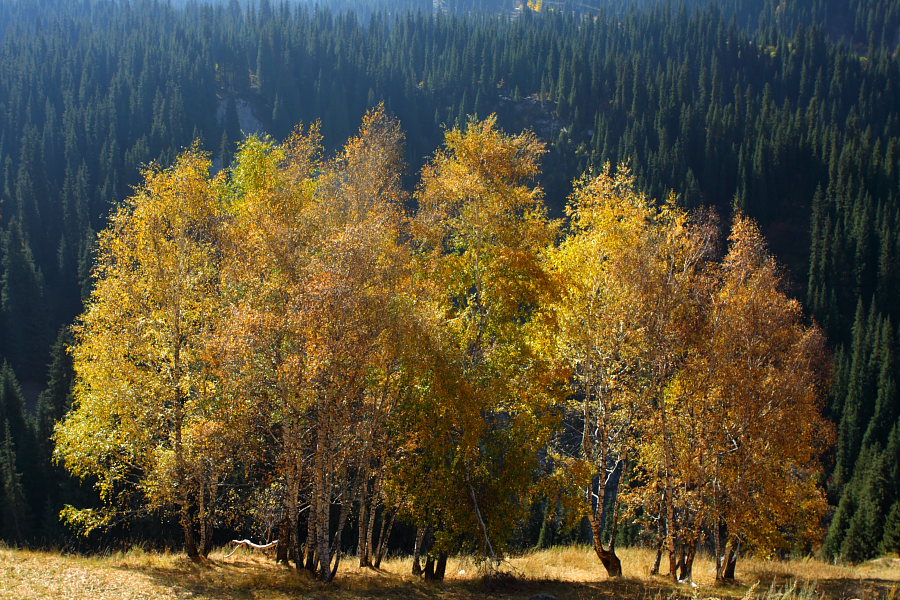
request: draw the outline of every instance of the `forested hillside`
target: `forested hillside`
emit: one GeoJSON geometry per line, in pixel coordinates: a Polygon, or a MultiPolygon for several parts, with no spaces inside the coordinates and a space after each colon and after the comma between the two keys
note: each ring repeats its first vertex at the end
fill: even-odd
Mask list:
{"type": "Polygon", "coordinates": [[[715,208],[726,225],[737,210],[758,221],[773,251],[785,265],[787,284],[823,328],[835,357],[828,415],[837,425],[837,443],[826,459],[828,499],[836,507],[823,548],[826,555],[860,560],[876,555],[900,528],[900,401],[896,363],[900,345],[900,10],[892,0],[795,3],[741,0],[719,3],[532,3],[533,8],[449,1],[439,10],[411,2],[359,13],[300,3],[187,2],[176,6],[153,0],[0,0],[0,215],[2,278],[0,421],[0,472],[3,485],[2,538],[19,543],[61,543],[69,537],[56,516],[64,503],[86,505],[91,497],[51,463],[49,435],[70,404],[73,377],[66,333],[89,293],[97,233],[140,178],[140,167],[154,160],[165,166],[195,140],[212,153],[216,169],[228,164],[254,120],[277,139],[285,139],[297,123],[320,120],[326,151],[337,150],[355,132],[364,112],[382,101],[404,128],[407,188],[444,138],[444,129],[496,112],[499,125],[513,132],[530,128],[550,147],[543,159],[543,184],[551,215],[562,216],[573,178],[606,162],[630,161],[639,188],[660,199],[673,189],[685,209],[715,208]]]}

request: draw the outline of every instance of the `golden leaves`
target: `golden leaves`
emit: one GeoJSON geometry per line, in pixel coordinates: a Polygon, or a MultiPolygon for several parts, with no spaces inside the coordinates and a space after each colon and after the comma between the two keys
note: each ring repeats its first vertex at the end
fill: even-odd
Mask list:
{"type": "Polygon", "coordinates": [[[828,430],[820,413],[823,346],[818,328],[805,326],[799,304],[783,294],[776,264],[768,254],[758,228],[742,216],[734,221],[728,255],[718,264],[714,259],[714,220],[689,216],[671,199],[659,205],[636,190],[634,177],[624,165],[613,171],[608,163],[598,175],[577,180],[568,212],[571,222],[569,235],[548,257],[561,293],[548,305],[556,353],[572,367],[574,398],[569,410],[581,415],[583,447],[579,455],[594,462],[596,476],[605,477],[609,466],[630,453],[635,465],[633,485],[626,495],[633,512],[677,519],[668,525],[672,536],[689,536],[694,523],[727,523],[730,531],[763,549],[783,542],[787,531],[798,535],[821,514],[821,495],[812,476],[823,446],[810,434],[828,430]],[[660,512],[660,498],[672,513],[660,512]]]}
{"type": "Polygon", "coordinates": [[[533,134],[506,135],[491,117],[447,132],[445,143],[422,171],[415,216],[407,215],[401,181],[403,136],[398,123],[379,107],[367,114],[357,135],[333,158],[323,158],[319,126],[297,130],[283,143],[251,136],[240,146],[233,168],[210,178],[210,159],[194,145],[170,169],[149,168],[143,185],[117,210],[100,239],[95,289],[75,331],[76,406],[57,431],[57,454],[76,475],[99,475],[104,500],[114,501],[121,489],[138,490],[153,506],[189,505],[215,488],[238,460],[268,473],[266,483],[318,472],[320,509],[347,492],[352,472],[369,469],[418,522],[443,525],[445,540],[482,539],[472,503],[487,517],[487,535],[498,541],[510,532],[532,491],[539,457],[564,414],[581,429],[578,442],[558,445],[550,455],[561,468],[545,482],[545,492],[571,500],[571,513],[590,512],[589,493],[626,466],[633,484],[627,498],[646,515],[659,513],[661,489],[683,535],[693,522],[711,528],[721,521],[761,548],[781,544],[786,530],[805,536],[823,501],[813,479],[827,430],[819,414],[823,385],[822,333],[804,323],[800,304],[781,293],[778,270],[753,223],[737,218],[724,261],[714,258],[716,231],[712,218],[688,214],[671,198],[659,204],[640,192],[626,165],[576,180],[565,240],[545,209],[542,189],[534,183],[544,148],[533,134]]]}

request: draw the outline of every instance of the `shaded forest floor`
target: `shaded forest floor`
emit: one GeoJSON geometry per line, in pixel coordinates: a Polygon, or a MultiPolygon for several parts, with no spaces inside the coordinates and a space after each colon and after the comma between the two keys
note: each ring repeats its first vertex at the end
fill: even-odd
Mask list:
{"type": "Polygon", "coordinates": [[[167,599],[223,600],[308,598],[350,600],[364,598],[386,599],[459,600],[474,598],[527,600],[546,593],[560,599],[671,599],[690,598],[717,599],[756,598],[772,600],[843,599],[900,599],[900,559],[883,558],[854,568],[831,565],[814,560],[781,562],[745,560],[738,565],[738,583],[728,586],[712,586],[712,562],[700,559],[694,570],[697,587],[670,584],[665,578],[648,576],[652,553],[638,548],[621,551],[626,576],[618,580],[607,580],[596,558],[584,547],[556,548],[509,559],[504,568],[514,576],[486,581],[473,562],[464,558],[450,560],[447,582],[426,583],[408,575],[410,559],[400,557],[386,562],[380,571],[356,568],[353,557],[346,558],[334,583],[321,585],[302,574],[277,565],[261,554],[249,554],[242,550],[225,559],[225,551],[214,552],[208,564],[196,565],[182,555],[138,550],[99,557],[86,557],[0,548],[0,599],[144,600],[167,599]]]}

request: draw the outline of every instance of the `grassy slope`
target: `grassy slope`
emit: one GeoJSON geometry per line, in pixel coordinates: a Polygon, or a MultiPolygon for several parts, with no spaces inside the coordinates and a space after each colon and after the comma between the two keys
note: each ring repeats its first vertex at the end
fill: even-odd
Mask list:
{"type": "Polygon", "coordinates": [[[260,555],[249,555],[242,550],[226,560],[224,551],[214,553],[208,565],[195,565],[180,555],[134,551],[102,557],[81,557],[0,548],[0,599],[144,600],[177,598],[206,599],[261,599],[314,598],[355,599],[359,598],[457,600],[472,598],[527,599],[538,593],[549,593],[563,599],[746,598],[794,599],[821,598],[900,598],[900,559],[881,559],[856,568],[829,565],[816,561],[769,562],[743,561],[739,565],[739,585],[724,587],[712,587],[712,563],[707,559],[698,560],[694,574],[699,587],[672,586],[665,579],[648,576],[652,553],[638,548],[621,551],[627,577],[617,581],[607,581],[596,559],[587,548],[558,548],[511,559],[506,567],[517,579],[483,582],[475,565],[464,559],[452,559],[448,567],[448,580],[442,584],[428,584],[408,576],[409,559],[390,559],[380,572],[356,569],[351,557],[347,559],[333,585],[319,584],[260,555]],[[791,594],[771,593],[772,582],[779,590],[795,585],[797,592],[791,594]]]}

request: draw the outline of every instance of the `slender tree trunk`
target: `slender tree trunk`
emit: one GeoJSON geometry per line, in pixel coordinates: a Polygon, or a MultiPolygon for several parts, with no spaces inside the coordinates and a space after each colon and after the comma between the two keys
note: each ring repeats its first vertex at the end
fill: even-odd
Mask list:
{"type": "Polygon", "coordinates": [[[184,536],[185,552],[191,560],[198,560],[200,556],[193,528],[193,521],[190,510],[192,503],[190,499],[186,467],[183,448],[182,427],[184,417],[182,404],[183,400],[179,395],[176,404],[174,421],[175,435],[175,462],[176,476],[179,486],[179,504],[180,520],[184,536]]]}
{"type": "Polygon", "coordinates": [[[427,531],[427,527],[419,527],[417,530],[416,540],[414,549],[413,562],[411,570],[411,574],[415,576],[421,575],[423,571],[420,560],[427,531]]]}
{"type": "MultiPolygon", "coordinates": [[[[371,496],[371,500],[368,512],[369,516],[366,534],[366,541],[365,545],[366,553],[366,565],[371,567],[373,556],[373,542],[374,528],[378,511],[378,487],[376,483],[376,490],[371,496]]],[[[386,516],[382,510],[382,523],[386,516]]]]}
{"type": "Polygon", "coordinates": [[[475,490],[468,478],[468,473],[466,474],[467,482],[476,517],[481,527],[482,533],[484,538],[487,551],[492,561],[491,568],[495,568],[499,563],[491,541],[485,521],[483,519],[475,490]]]}
{"type": "Polygon", "coordinates": [[[435,564],[434,575],[434,580],[443,581],[445,577],[447,561],[448,559],[448,553],[444,552],[439,553],[439,554],[435,564]]]}
{"type": "MultiPolygon", "coordinates": [[[[321,579],[327,579],[330,572],[331,558],[328,535],[330,527],[330,479],[327,475],[327,460],[324,440],[320,439],[315,456],[314,493],[315,512],[317,524],[316,529],[316,542],[318,563],[317,576],[321,579]]],[[[318,433],[321,437],[324,432],[318,433]]]]}
{"type": "Polygon", "coordinates": [[[289,423],[286,433],[286,452],[289,463],[287,470],[287,495],[285,505],[287,524],[290,534],[287,540],[287,551],[289,559],[294,561],[295,568],[300,569],[303,565],[299,545],[299,491],[300,485],[299,462],[300,458],[298,434],[293,418],[289,423]]]}
{"type": "Polygon", "coordinates": [[[613,549],[606,549],[602,542],[602,515],[589,515],[589,521],[591,526],[594,549],[596,554],[606,570],[609,577],[618,577],[622,575],[621,562],[613,549]]]}
{"type": "Polygon", "coordinates": [[[738,554],[740,549],[740,540],[732,539],[729,543],[724,562],[723,580],[735,580],[735,575],[736,563],[738,558],[738,554]]]}
{"type": "Polygon", "coordinates": [[[692,581],[692,573],[693,565],[696,555],[696,550],[701,534],[701,522],[699,518],[695,517],[694,527],[691,533],[690,538],[682,548],[682,566],[680,580],[689,582],[692,581]]]}
{"type": "Polygon", "coordinates": [[[199,532],[199,537],[198,552],[203,559],[208,555],[206,550],[209,535],[207,527],[207,496],[204,483],[200,482],[198,486],[199,490],[198,497],[199,503],[198,510],[199,532]]]}
{"type": "Polygon", "coordinates": [[[672,474],[673,466],[672,452],[668,422],[664,399],[660,399],[662,427],[663,427],[665,483],[666,529],[666,543],[669,554],[669,576],[677,582],[677,554],[675,534],[676,524],[674,506],[674,483],[672,474]]]}
{"type": "Polygon", "coordinates": [[[722,576],[722,550],[721,546],[722,538],[722,525],[721,516],[719,510],[719,496],[718,489],[720,478],[720,457],[718,453],[715,455],[714,478],[713,500],[714,524],[713,529],[715,562],[715,582],[720,581],[722,576]]]}
{"type": "Polygon", "coordinates": [[[591,527],[593,546],[596,554],[606,570],[609,577],[618,577],[622,575],[621,561],[614,551],[614,545],[607,549],[603,543],[603,510],[605,502],[605,483],[601,476],[598,486],[596,506],[588,512],[588,519],[591,527]]]}
{"type": "Polygon", "coordinates": [[[669,575],[673,580],[677,581],[678,558],[677,543],[675,534],[674,507],[671,503],[667,502],[666,534],[665,543],[668,554],[669,562],[669,575]]]}
{"type": "Polygon", "coordinates": [[[316,551],[316,545],[317,535],[316,516],[314,511],[315,505],[311,504],[307,512],[307,534],[304,555],[305,563],[302,567],[313,574],[315,571],[317,562],[316,551]]]}
{"type": "Polygon", "coordinates": [[[715,575],[715,581],[720,581],[722,572],[721,565],[722,567],[721,547],[720,534],[718,520],[714,529],[714,535],[715,575]]]}
{"type": "Polygon", "coordinates": [[[350,510],[350,501],[345,501],[341,503],[341,510],[339,514],[337,529],[333,539],[330,551],[330,556],[334,557],[334,563],[329,572],[325,581],[332,581],[337,572],[342,555],[342,536],[350,510]]]}
{"type": "Polygon", "coordinates": [[[325,581],[329,582],[333,580],[337,573],[342,556],[343,552],[339,548],[335,553],[333,565],[325,581]]]}
{"type": "Polygon", "coordinates": [[[213,481],[210,491],[209,524],[209,530],[210,534],[208,539],[209,545],[206,551],[207,556],[212,551],[214,542],[215,522],[218,506],[218,486],[219,482],[218,477],[213,481]]]}
{"type": "Polygon", "coordinates": [[[180,518],[184,537],[186,554],[193,560],[199,560],[199,552],[188,505],[182,502],[180,509],[180,518]]]}
{"type": "Polygon", "coordinates": [[[202,557],[206,558],[213,549],[214,535],[215,509],[217,497],[216,492],[217,485],[214,477],[205,485],[201,487],[201,504],[200,513],[201,523],[200,552],[202,557]]]}
{"type": "Polygon", "coordinates": [[[660,512],[657,521],[657,540],[655,561],[651,570],[651,575],[658,575],[664,546],[666,540],[664,520],[662,513],[663,506],[661,502],[660,507],[660,512]]]}
{"type": "Polygon", "coordinates": [[[424,579],[429,580],[434,580],[435,576],[435,566],[433,557],[429,554],[426,558],[425,567],[424,565],[423,573],[424,579]]]}
{"type": "Polygon", "coordinates": [[[336,575],[343,554],[341,545],[342,543],[342,536],[349,513],[350,501],[343,501],[341,507],[341,511],[339,515],[338,524],[332,544],[331,551],[331,555],[334,556],[334,563],[328,575],[326,581],[332,581],[336,575]]]}
{"type": "Polygon", "coordinates": [[[364,476],[361,483],[358,500],[359,504],[359,512],[358,535],[357,551],[359,567],[365,567],[370,566],[368,554],[367,540],[366,533],[369,527],[369,522],[370,518],[366,493],[369,484],[364,476]]]}
{"type": "MultiPolygon", "coordinates": [[[[611,528],[609,547],[609,552],[614,560],[610,561],[610,565],[617,574],[612,576],[618,577],[622,575],[621,562],[615,552],[617,541],[619,518],[619,513],[621,504],[620,499],[619,489],[625,476],[625,472],[627,467],[628,454],[626,450],[620,462],[619,468],[620,468],[618,483],[614,491],[611,528]]],[[[610,569],[607,567],[608,574],[610,569]]],[[[605,562],[603,566],[607,566],[605,562]]]]}
{"type": "Polygon", "coordinates": [[[722,539],[723,525],[717,516],[714,534],[715,568],[715,581],[721,581],[723,573],[722,539]]]}
{"type": "Polygon", "coordinates": [[[368,459],[367,448],[363,448],[357,462],[358,468],[354,486],[353,487],[354,499],[359,508],[357,534],[357,558],[359,563],[359,567],[364,567],[369,566],[367,558],[366,539],[366,531],[368,527],[369,513],[369,505],[368,500],[370,493],[369,487],[370,483],[369,472],[370,465],[368,459]]]}
{"type": "MultiPolygon", "coordinates": [[[[288,564],[291,553],[290,548],[296,546],[296,542],[291,535],[291,527],[289,517],[283,517],[278,524],[278,543],[276,547],[276,562],[282,564],[288,564]]],[[[300,563],[296,563],[298,569],[301,565],[300,563]]],[[[266,542],[270,541],[267,538],[266,542]]]]}
{"type": "Polygon", "coordinates": [[[663,547],[665,539],[661,533],[660,535],[656,550],[655,559],[652,567],[650,573],[652,575],[658,575],[663,551],[663,547]]]}
{"type": "Polygon", "coordinates": [[[379,541],[375,558],[374,565],[376,569],[379,568],[386,551],[388,542],[394,525],[398,510],[393,510],[386,529],[385,529],[383,520],[381,531],[379,537],[379,541]]]}
{"type": "Polygon", "coordinates": [[[550,501],[547,499],[544,504],[542,524],[535,547],[536,549],[540,550],[548,548],[552,546],[554,541],[554,524],[551,515],[550,501]]]}
{"type": "Polygon", "coordinates": [[[692,540],[682,548],[682,554],[679,580],[685,582],[690,582],[692,579],[692,570],[696,548],[696,540],[692,540]]]}
{"type": "Polygon", "coordinates": [[[687,554],[685,566],[685,571],[682,578],[691,581],[692,579],[692,571],[694,562],[696,555],[696,546],[697,542],[696,540],[692,540],[687,554]]]}

